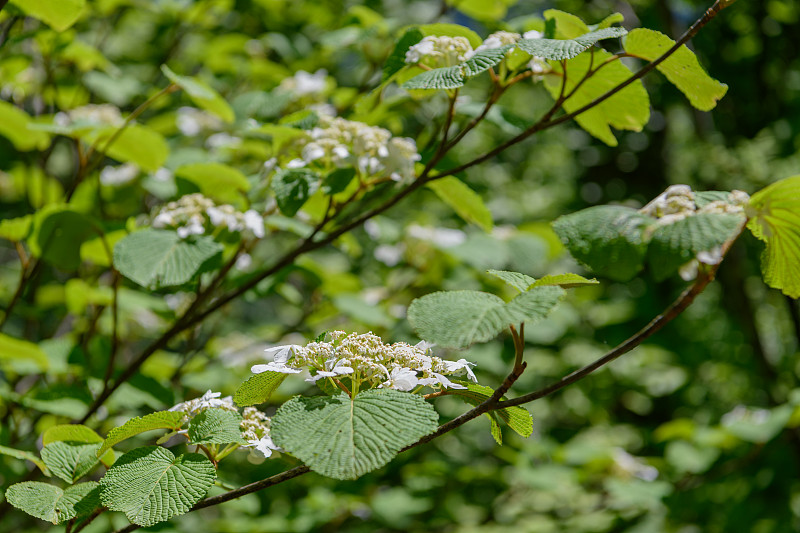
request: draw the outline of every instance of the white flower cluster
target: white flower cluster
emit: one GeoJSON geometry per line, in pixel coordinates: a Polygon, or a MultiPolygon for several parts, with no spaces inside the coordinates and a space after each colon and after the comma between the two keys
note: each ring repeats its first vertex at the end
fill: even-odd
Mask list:
{"type": "Polygon", "coordinates": [[[320,69],[312,74],[302,70],[296,72],[293,77],[285,78],[280,84],[278,88],[279,90],[290,94],[296,98],[307,96],[317,96],[325,91],[326,86],[327,70],[320,69]]]}
{"type": "MultiPolygon", "coordinates": [[[[296,145],[302,157],[289,161],[286,168],[302,168],[310,164],[315,164],[339,168],[354,167],[363,175],[379,177],[388,176],[395,181],[406,182],[414,179],[414,164],[421,159],[414,140],[409,138],[392,137],[391,132],[383,128],[370,126],[360,122],[321,115],[319,125],[311,130],[303,137],[297,140],[296,145]]],[[[264,166],[268,169],[274,168],[275,161],[270,160],[264,166]]]]}
{"type": "Polygon", "coordinates": [[[54,122],[60,126],[68,126],[76,124],[97,125],[109,125],[118,126],[122,125],[124,121],[120,112],[119,108],[110,104],[91,104],[73,109],[67,112],[58,112],[54,118],[54,122]]]}
{"type": "Polygon", "coordinates": [[[220,399],[221,393],[208,390],[202,397],[179,403],[168,410],[171,411],[180,411],[184,412],[192,418],[204,410],[210,408],[220,408],[239,412],[234,404],[231,395],[220,399]]]}
{"type": "Polygon", "coordinates": [[[405,56],[405,64],[423,64],[432,68],[452,66],[470,59],[475,54],[468,40],[464,37],[434,36],[426,36],[418,43],[410,47],[405,56]]]}
{"type": "Polygon", "coordinates": [[[198,235],[206,233],[207,229],[224,227],[231,232],[247,232],[258,238],[263,238],[265,234],[264,221],[262,216],[252,209],[242,213],[230,205],[217,205],[210,199],[199,193],[182,196],[179,200],[167,204],[158,211],[153,218],[151,224],[153,228],[175,228],[179,236],[185,238],[190,235],[198,235]]]}
{"type": "Polygon", "coordinates": [[[265,458],[269,458],[273,451],[280,451],[280,448],[275,445],[271,438],[270,431],[270,419],[264,413],[253,407],[245,407],[243,413],[243,419],[240,426],[242,431],[243,437],[249,443],[244,447],[251,447],[262,453],[265,458]]]}
{"type": "MultiPolygon", "coordinates": [[[[665,191],[639,210],[639,212],[657,219],[659,225],[667,225],[698,214],[743,214],[745,207],[749,201],[749,195],[742,191],[735,190],[729,193],[726,200],[715,200],[698,207],[695,200],[695,195],[690,186],[681,184],[668,187],[665,191]]],[[[686,281],[691,281],[697,277],[699,264],[716,265],[722,260],[722,251],[720,247],[716,247],[711,250],[698,252],[694,259],[681,266],[678,274],[686,281]]]]}
{"type": "Polygon", "coordinates": [[[255,365],[250,370],[256,374],[268,371],[287,373],[300,373],[304,367],[314,373],[307,381],[315,383],[318,379],[340,376],[348,376],[355,382],[373,387],[410,391],[423,386],[441,389],[465,389],[463,385],[451,382],[446,376],[466,376],[473,381],[477,381],[471,369],[474,364],[464,359],[449,361],[430,355],[431,344],[422,342],[414,346],[404,343],[384,344],[381,338],[371,333],[361,334],[348,334],[343,331],[332,331],[327,334],[328,340],[308,343],[305,347],[297,345],[278,346],[266,350],[267,354],[273,356],[273,362],[255,365]]]}
{"type": "Polygon", "coordinates": [[[126,163],[117,167],[111,166],[106,166],[101,170],[99,178],[101,184],[108,186],[120,186],[128,183],[138,176],[140,170],[137,165],[130,163],[126,163]]]}
{"type": "Polygon", "coordinates": [[[641,213],[657,218],[659,225],[667,225],[697,214],[707,213],[722,214],[738,214],[743,213],[745,207],[749,201],[749,195],[742,191],[735,190],[729,193],[727,200],[717,200],[707,203],[701,207],[696,206],[694,193],[689,185],[674,185],[669,187],[640,210],[641,213]]]}
{"type": "MultiPolygon", "coordinates": [[[[270,435],[270,418],[254,407],[245,407],[240,425],[243,438],[249,443],[243,448],[253,448],[262,453],[264,458],[270,457],[273,451],[281,450],[273,442],[270,435]]],[[[221,398],[221,393],[209,390],[199,398],[179,403],[168,410],[185,412],[192,419],[206,409],[213,408],[220,408],[239,413],[238,410],[230,396],[221,398]]],[[[178,433],[185,434],[187,430],[182,430],[178,433]]]]}

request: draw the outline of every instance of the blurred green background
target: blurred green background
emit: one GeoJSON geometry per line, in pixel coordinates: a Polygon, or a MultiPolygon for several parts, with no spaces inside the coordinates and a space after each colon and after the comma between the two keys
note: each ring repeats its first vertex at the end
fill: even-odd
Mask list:
{"type": "MultiPolygon", "coordinates": [[[[506,431],[504,446],[496,446],[483,417],[426,446],[406,452],[384,468],[351,482],[334,481],[312,474],[227,504],[190,514],[148,530],[237,532],[431,531],[454,532],[787,532],[800,530],[800,365],[798,304],[763,286],[758,271],[759,242],[747,235],[724,261],[718,280],[682,316],[641,347],[582,382],[530,405],[535,432],[528,440],[506,431]]],[[[571,123],[546,131],[461,176],[484,197],[496,221],[492,235],[466,225],[430,191],[422,191],[328,249],[308,255],[154,357],[111,399],[96,426],[103,432],[128,418],[215,390],[231,395],[268,344],[303,341],[331,328],[374,332],[389,340],[416,341],[403,315],[411,299],[439,289],[474,288],[505,294],[501,283],[483,273],[490,268],[519,270],[535,277],[578,269],[549,230],[549,222],[563,214],[604,202],[644,203],[671,184],[686,183],[699,190],[757,190],[778,179],[800,173],[800,6],[789,0],[741,1],[724,11],[690,43],[708,72],[730,88],[713,113],[696,112],[658,73],[644,79],[652,100],[652,118],[643,132],[617,132],[619,146],[610,149],[571,123]]],[[[254,176],[271,153],[269,143],[246,135],[248,117],[267,123],[311,105],[331,104],[345,117],[382,125],[425,146],[446,108],[443,98],[415,100],[393,89],[378,107],[359,95],[379,84],[383,63],[404,25],[439,21],[465,24],[484,36],[498,29],[518,29],[548,8],[563,9],[593,24],[616,10],[625,15],[624,27],[648,27],[678,37],[710,4],[683,0],[452,2],[261,0],[94,0],[75,27],[58,34],[9,5],[0,14],[0,97],[44,118],[87,103],[111,103],[129,112],[166,83],[159,65],[206,79],[232,103],[239,119],[232,126],[212,124],[191,136],[179,127],[187,97],[175,94],[141,117],[170,140],[169,169],[191,161],[222,161],[254,176]],[[288,97],[276,88],[293,72],[325,70],[326,87],[317,93],[288,97]]],[[[81,413],[89,400],[86,383],[103,376],[108,338],[86,332],[109,332],[110,318],[100,305],[85,302],[74,276],[48,267],[3,332],[39,342],[52,361],[46,374],[0,357],[0,444],[34,450],[38,433],[81,413]]],[[[553,381],[626,339],[667,306],[685,284],[678,279],[656,284],[647,274],[627,284],[610,282],[576,291],[545,321],[526,331],[528,369],[513,391],[526,392],[553,381]]],[[[0,219],[21,216],[49,204],[68,187],[75,164],[74,145],[64,137],[44,152],[23,152],[0,136],[0,219]]],[[[520,131],[518,126],[541,115],[552,101],[542,87],[520,83],[503,98],[502,109],[461,144],[448,163],[456,164],[520,131]]],[[[122,186],[98,185],[81,193],[101,199],[109,228],[177,193],[168,184],[147,173],[122,186]]],[[[122,332],[135,348],[166,326],[182,296],[144,294],[130,285],[121,301],[122,332]]],[[[498,385],[514,360],[511,338],[502,338],[459,354],[476,363],[480,384],[498,385]]],[[[281,471],[294,462],[284,457],[249,466],[243,455],[219,474],[226,484],[241,485],[281,471]]],[[[9,302],[20,270],[12,244],[0,240],[0,302],[9,302]]],[[[20,533],[47,529],[21,512],[4,510],[0,530],[20,533]]],[[[254,264],[264,264],[294,241],[287,231],[253,251],[254,264]]],[[[0,456],[0,488],[20,480],[27,472],[20,461],[0,456]]],[[[480,82],[462,94],[460,111],[477,114],[486,89],[480,82]]],[[[107,514],[85,531],[106,531],[126,525],[125,517],[107,514]]],[[[443,420],[464,411],[464,405],[448,397],[435,401],[443,420]]],[[[272,402],[276,406],[307,387],[289,380],[272,402]]]]}

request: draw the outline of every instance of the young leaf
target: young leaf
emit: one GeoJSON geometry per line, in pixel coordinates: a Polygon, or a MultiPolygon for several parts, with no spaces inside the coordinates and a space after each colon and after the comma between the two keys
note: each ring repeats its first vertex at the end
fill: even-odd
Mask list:
{"type": "Polygon", "coordinates": [[[11,505],[33,516],[57,525],[78,516],[85,515],[97,506],[97,492],[98,482],[86,482],[71,486],[64,490],[56,486],[44,483],[29,481],[15,484],[9,487],[5,494],[6,498],[11,505]]]}
{"type": "Polygon", "coordinates": [[[484,203],[482,197],[463,182],[457,178],[451,176],[430,182],[427,186],[435,192],[437,196],[453,209],[464,221],[476,224],[487,233],[491,232],[493,225],[492,215],[484,203]]]}
{"type": "Polygon", "coordinates": [[[337,479],[355,479],[386,464],[404,447],[437,429],[438,415],[432,406],[419,396],[388,389],[372,389],[359,394],[353,399],[343,393],[337,396],[295,397],[280,407],[271,422],[271,435],[275,443],[303,461],[313,470],[320,474],[337,479]]]}
{"type": "Polygon", "coordinates": [[[204,82],[192,77],[176,75],[167,65],[161,65],[161,69],[165,76],[173,83],[181,87],[193,102],[201,108],[215,115],[224,121],[230,123],[236,119],[233,111],[229,104],[213,89],[204,82]]]}
{"type": "Polygon", "coordinates": [[[536,282],[535,278],[526,275],[518,272],[493,270],[487,270],[488,273],[502,280],[506,283],[517,289],[521,292],[524,292],[536,282]]]}
{"type": "MultiPolygon", "coordinates": [[[[710,77],[702,68],[693,52],[683,44],[675,53],[655,67],[675,86],[684,93],[694,107],[703,111],[708,111],[714,108],[717,102],[726,94],[728,86],[710,77]]],[[[660,32],[643,28],[639,28],[631,31],[624,40],[624,48],[627,53],[648,61],[653,61],[662,55],[674,45],[675,41],[660,32]]]]}
{"type": "MultiPolygon", "coordinates": [[[[106,153],[110,157],[120,161],[133,163],[145,170],[153,172],[162,167],[169,154],[169,148],[163,136],[155,130],[140,124],[129,124],[121,132],[109,147],[106,153]]],[[[100,128],[93,128],[79,135],[81,139],[90,144],[95,144],[102,149],[108,141],[115,135],[119,128],[115,126],[108,126],[100,128]]]]}
{"type": "Polygon", "coordinates": [[[459,11],[476,20],[488,22],[496,22],[501,20],[505,17],[509,5],[513,5],[518,0],[448,0],[447,4],[454,6],[459,11]]]}
{"type": "Polygon", "coordinates": [[[648,244],[647,229],[655,224],[656,220],[631,208],[619,206],[596,206],[560,217],[553,224],[553,229],[570,252],[577,260],[585,264],[595,272],[617,281],[627,281],[641,271],[648,244]]]}
{"type": "Polygon", "coordinates": [[[695,258],[698,252],[711,251],[735,235],[743,221],[743,217],[732,214],[711,214],[701,213],[677,221],[670,224],[659,226],[653,234],[648,249],[648,262],[656,280],[662,280],[673,274],[683,264],[695,258]]]}
{"type": "Polygon", "coordinates": [[[774,183],[752,195],[746,210],[749,220],[747,227],[756,237],[766,243],[766,248],[761,257],[762,276],[769,286],[778,289],[791,298],[800,298],[800,176],[794,176],[774,183]]]}
{"type": "Polygon", "coordinates": [[[308,169],[281,169],[274,176],[272,182],[272,187],[276,196],[276,200],[281,211],[286,216],[293,217],[311,196],[316,192],[320,185],[320,177],[314,172],[308,169]]]}
{"type": "Polygon", "coordinates": [[[173,231],[146,229],[131,234],[119,241],[114,248],[114,266],[121,274],[144,287],[162,287],[180,285],[189,281],[198,273],[207,261],[222,252],[223,247],[208,236],[196,236],[190,240],[183,240],[173,231]]]}
{"type": "Polygon", "coordinates": [[[103,454],[108,450],[117,444],[129,438],[144,432],[159,429],[167,429],[173,431],[180,429],[183,424],[186,414],[180,411],[159,411],[140,417],[136,417],[128,421],[121,426],[111,430],[100,448],[97,452],[98,456],[103,454]]]}
{"type": "Polygon", "coordinates": [[[242,205],[244,196],[251,186],[245,175],[238,170],[225,164],[211,162],[213,163],[196,163],[184,165],[177,168],[175,172],[176,177],[189,181],[196,186],[206,196],[218,202],[238,205],[242,205]]]}
{"type": "Polygon", "coordinates": [[[20,242],[27,238],[31,229],[33,221],[33,215],[26,215],[22,217],[0,220],[0,238],[6,239],[15,242],[20,242]]]}
{"type": "Polygon", "coordinates": [[[40,20],[44,22],[56,31],[61,32],[69,28],[77,21],[85,6],[86,0],[11,0],[12,4],[18,7],[27,15],[40,20]]]}
{"type": "Polygon", "coordinates": [[[570,273],[564,273],[566,274],[552,275],[548,275],[541,278],[533,283],[533,287],[546,286],[559,286],[565,289],[570,288],[574,288],[587,285],[594,285],[600,283],[595,279],[588,279],[576,274],[570,273]]]}
{"type": "Polygon", "coordinates": [[[74,483],[79,479],[90,472],[98,462],[97,451],[101,448],[101,443],[85,444],[86,443],[56,441],[44,446],[41,451],[42,459],[52,474],[70,483],[74,483]]]}
{"type": "MultiPolygon", "coordinates": [[[[640,131],[649,120],[650,112],[649,97],[640,79],[599,104],[575,117],[576,122],[586,131],[610,146],[614,146],[618,144],[611,127],[622,130],[640,131]]],[[[590,54],[582,54],[567,61],[565,94],[569,95],[588,73],[591,65],[598,65],[610,60],[603,68],[600,75],[592,76],[582,83],[572,96],[564,102],[564,108],[568,113],[580,109],[631,77],[632,73],[624,64],[617,60],[613,61],[610,53],[599,49],[590,54]]],[[[545,87],[555,99],[561,94],[562,76],[546,76],[545,87]]],[[[551,62],[554,72],[563,74],[561,63],[551,62]]]]}
{"type": "Polygon", "coordinates": [[[216,471],[210,460],[203,455],[194,453],[181,455],[176,457],[167,449],[156,446],[148,446],[134,449],[120,457],[100,481],[102,504],[111,510],[124,512],[130,521],[141,526],[150,526],[187,512],[204,496],[216,477],[216,471]]]}
{"type": "Polygon", "coordinates": [[[628,32],[623,28],[614,27],[601,29],[568,40],[550,39],[523,39],[517,42],[515,46],[531,55],[545,59],[554,60],[561,60],[574,58],[601,40],[622,37],[628,32]]]}
{"type": "Polygon", "coordinates": [[[236,404],[240,406],[250,406],[267,402],[271,396],[289,374],[278,372],[267,371],[262,373],[253,375],[238,388],[235,393],[233,399],[236,404]]]}
{"type": "MultiPolygon", "coordinates": [[[[66,424],[49,427],[42,435],[42,443],[44,447],[50,443],[63,441],[73,443],[92,444],[103,443],[104,439],[98,435],[95,431],[86,426],[78,424],[66,424]]],[[[109,450],[100,459],[106,467],[110,467],[114,463],[115,459],[113,451],[109,450]]]]}
{"type": "Polygon", "coordinates": [[[426,71],[418,75],[403,83],[402,87],[406,89],[453,89],[461,87],[465,84],[465,80],[461,66],[453,66],[449,67],[439,68],[426,71]]]}
{"type": "Polygon", "coordinates": [[[544,17],[547,22],[555,22],[556,34],[559,38],[566,39],[570,39],[575,38],[590,32],[590,29],[583,20],[572,14],[562,11],[554,9],[550,9],[543,12],[544,17]]]}
{"type": "MultiPolygon", "coordinates": [[[[532,417],[525,407],[517,406],[513,407],[507,408],[494,411],[509,427],[522,437],[529,438],[533,431],[532,417]]],[[[490,387],[484,386],[468,381],[457,380],[458,383],[467,387],[467,389],[452,389],[449,392],[459,397],[468,403],[475,406],[489,399],[494,392],[490,387]]]]}
{"type": "Polygon", "coordinates": [[[523,322],[532,323],[544,317],[563,298],[564,292],[560,287],[541,287],[522,293],[508,303],[494,295],[476,291],[441,291],[426,295],[413,301],[408,310],[408,321],[421,338],[444,347],[463,348],[475,342],[484,342],[493,338],[508,326],[523,322]]]}
{"type": "Polygon", "coordinates": [[[16,149],[21,151],[40,150],[44,150],[50,144],[50,137],[46,132],[29,129],[28,125],[32,123],[31,117],[26,112],[10,103],[4,101],[0,101],[0,134],[10,140],[16,149]]]}
{"type": "Polygon", "coordinates": [[[19,459],[29,461],[36,465],[45,475],[50,476],[50,473],[43,461],[33,453],[27,451],[14,449],[0,445],[0,455],[5,455],[19,459]]]}
{"type": "Polygon", "coordinates": [[[240,425],[242,421],[241,415],[237,412],[219,408],[210,408],[202,411],[191,420],[188,430],[191,444],[227,444],[231,443],[246,444],[241,432],[240,425]]]}

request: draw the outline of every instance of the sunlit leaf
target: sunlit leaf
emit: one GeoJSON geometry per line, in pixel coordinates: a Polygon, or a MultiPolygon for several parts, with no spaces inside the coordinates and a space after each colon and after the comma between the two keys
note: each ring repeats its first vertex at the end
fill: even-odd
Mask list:
{"type": "Polygon", "coordinates": [[[165,76],[173,83],[184,89],[191,100],[201,108],[214,114],[224,121],[229,123],[235,121],[235,116],[233,111],[229,104],[213,89],[204,82],[193,77],[176,75],[167,65],[161,65],[161,69],[165,76]]]}
{"type": "Polygon", "coordinates": [[[100,456],[118,443],[141,433],[158,429],[167,429],[173,431],[180,429],[186,419],[186,414],[180,411],[159,411],[140,417],[136,417],[128,421],[121,426],[113,429],[109,432],[102,446],[96,453],[100,456]]]}
{"type": "Polygon", "coordinates": [[[462,181],[457,178],[451,176],[430,182],[427,186],[431,189],[464,220],[477,225],[486,232],[491,232],[493,226],[492,215],[484,203],[483,198],[462,181]]]}
{"type": "Polygon", "coordinates": [[[86,4],[86,0],[11,0],[11,3],[18,7],[28,15],[43,21],[55,30],[60,32],[65,30],[72,26],[80,16],[86,4]]]}

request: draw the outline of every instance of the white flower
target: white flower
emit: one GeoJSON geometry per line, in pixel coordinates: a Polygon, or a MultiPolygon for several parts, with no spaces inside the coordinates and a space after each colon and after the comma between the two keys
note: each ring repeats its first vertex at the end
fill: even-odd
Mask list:
{"type": "Polygon", "coordinates": [[[426,37],[423,40],[409,48],[405,55],[405,62],[412,64],[419,63],[425,57],[434,54],[434,42],[432,38],[426,37]]]}
{"type": "Polygon", "coordinates": [[[302,152],[302,156],[303,160],[309,163],[315,160],[323,158],[326,154],[326,150],[318,144],[313,142],[308,144],[303,148],[302,152]]]}
{"type": "Polygon", "coordinates": [[[524,39],[540,39],[544,37],[544,35],[542,32],[535,30],[531,30],[526,32],[522,35],[523,40],[524,39]]]}
{"type": "Polygon", "coordinates": [[[418,239],[432,242],[437,246],[441,248],[450,248],[462,244],[466,239],[466,234],[460,230],[445,228],[431,228],[423,227],[412,223],[407,229],[407,234],[412,237],[418,239]]]}
{"type": "Polygon", "coordinates": [[[287,163],[286,167],[287,169],[291,169],[304,168],[307,164],[305,160],[301,158],[295,158],[287,163]]]}
{"type": "Polygon", "coordinates": [[[308,95],[317,95],[325,91],[326,85],[327,70],[320,69],[312,74],[302,70],[295,73],[293,77],[284,79],[281,83],[279,87],[283,91],[291,93],[296,97],[300,97],[308,95]]]}
{"type": "Polygon", "coordinates": [[[476,53],[483,50],[494,49],[510,44],[514,44],[521,38],[520,34],[511,32],[499,31],[488,36],[479,47],[475,49],[476,53]]]}
{"type": "Polygon", "coordinates": [[[257,374],[269,371],[289,374],[300,373],[302,370],[289,367],[282,363],[273,362],[266,364],[253,365],[251,368],[251,373],[257,374]]]}
{"type": "Polygon", "coordinates": [[[614,460],[618,468],[624,472],[638,478],[648,482],[654,481],[659,476],[659,471],[654,467],[647,464],[640,459],[628,453],[621,448],[614,449],[614,460]]]}
{"type": "Polygon", "coordinates": [[[252,264],[252,257],[246,253],[242,253],[237,259],[235,263],[235,268],[239,270],[245,271],[249,269],[252,264]]]}
{"type": "Polygon", "coordinates": [[[173,173],[167,168],[162,167],[157,170],[152,175],[153,179],[157,181],[164,182],[171,181],[173,177],[173,173]]]}
{"type": "Polygon", "coordinates": [[[185,226],[177,228],[177,232],[178,236],[182,239],[194,234],[199,235],[203,234],[205,230],[202,224],[198,221],[193,219],[194,220],[190,220],[189,224],[185,226]]]}
{"type": "Polygon", "coordinates": [[[133,180],[139,173],[139,167],[136,165],[131,163],[127,163],[117,167],[107,166],[103,168],[100,174],[100,183],[107,186],[117,186],[126,184],[133,180]]]}
{"type": "Polygon", "coordinates": [[[475,54],[468,40],[464,37],[434,36],[426,36],[418,43],[410,47],[405,56],[405,62],[409,64],[423,63],[432,68],[456,65],[467,60],[475,54]]]}
{"type": "Polygon", "coordinates": [[[153,220],[152,227],[159,228],[172,225],[174,224],[174,220],[171,214],[167,212],[162,212],[157,215],[153,220]]]}
{"type": "Polygon", "coordinates": [[[220,399],[221,393],[208,390],[202,397],[175,405],[168,411],[183,411],[193,416],[206,409],[211,408],[221,408],[235,411],[237,410],[233,402],[232,397],[228,396],[220,399]]]}
{"type": "Polygon", "coordinates": [[[233,147],[241,145],[242,141],[240,138],[231,135],[223,132],[209,136],[205,143],[207,147],[212,149],[226,147],[233,147]]]}
{"type": "Polygon", "coordinates": [[[265,235],[265,230],[263,217],[257,212],[253,210],[248,210],[243,215],[243,220],[244,226],[254,234],[258,238],[263,238],[265,235]]]}
{"type": "Polygon", "coordinates": [[[433,384],[437,383],[445,388],[454,389],[467,389],[467,387],[462,385],[453,383],[449,380],[443,375],[435,372],[431,373],[435,380],[433,384]]]}
{"type": "Polygon", "coordinates": [[[286,363],[291,355],[295,355],[298,351],[303,349],[303,346],[292,344],[290,345],[285,345],[277,346],[265,349],[266,354],[273,357],[273,362],[280,363],[286,363]]]}
{"type": "Polygon", "coordinates": [[[394,367],[390,373],[387,381],[380,385],[382,387],[390,388],[401,391],[411,391],[420,384],[420,380],[417,378],[416,371],[408,368],[398,367],[394,367]]]}
{"type": "Polygon", "coordinates": [[[474,382],[477,382],[477,379],[470,367],[475,365],[474,364],[462,358],[457,361],[445,361],[447,371],[455,375],[466,373],[469,379],[474,382]]]}
{"type": "Polygon", "coordinates": [[[315,382],[320,379],[330,377],[334,377],[340,375],[344,375],[351,374],[355,371],[352,367],[344,365],[341,361],[335,363],[331,369],[326,371],[322,371],[318,370],[315,375],[305,380],[309,382],[315,382]]]}
{"type": "Polygon", "coordinates": [[[264,457],[269,458],[272,454],[273,451],[280,451],[280,447],[276,446],[269,435],[266,435],[257,440],[248,441],[249,445],[253,447],[264,455],[264,457]]]}

